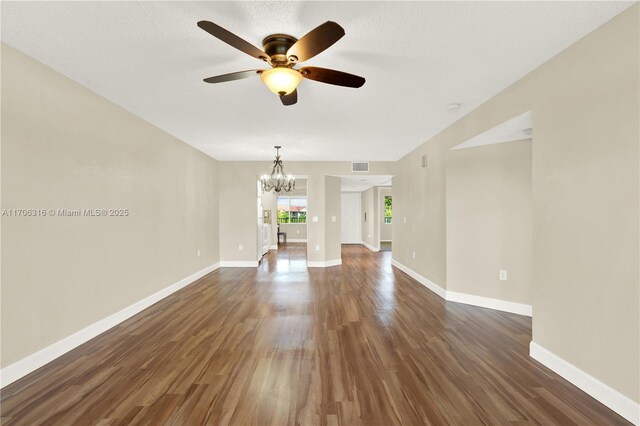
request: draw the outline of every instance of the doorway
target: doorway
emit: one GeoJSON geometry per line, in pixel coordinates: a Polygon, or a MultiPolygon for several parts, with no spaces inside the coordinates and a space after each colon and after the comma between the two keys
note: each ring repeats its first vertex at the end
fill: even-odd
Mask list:
{"type": "Polygon", "coordinates": [[[361,244],[374,252],[391,250],[392,202],[392,175],[353,175],[341,176],[342,206],[341,216],[342,220],[342,244],[361,244]]]}
{"type": "Polygon", "coordinates": [[[308,205],[307,190],[307,181],[306,177],[296,177],[295,189],[290,192],[274,193],[276,192],[261,193],[259,205],[262,222],[258,232],[258,238],[260,250],[259,257],[267,261],[265,267],[269,267],[268,263],[277,263],[279,268],[289,268],[294,265],[297,269],[306,268],[307,218],[308,205]]]}
{"type": "Polygon", "coordinates": [[[296,179],[296,187],[292,192],[286,193],[276,194],[276,205],[275,220],[277,233],[276,238],[276,242],[279,247],[285,244],[299,243],[303,243],[306,250],[307,236],[307,214],[308,210],[307,179],[296,179]]]}

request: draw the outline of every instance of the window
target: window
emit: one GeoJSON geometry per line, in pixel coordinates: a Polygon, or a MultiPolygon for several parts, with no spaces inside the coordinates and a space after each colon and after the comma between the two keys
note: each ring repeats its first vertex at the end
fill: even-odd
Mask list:
{"type": "Polygon", "coordinates": [[[391,224],[392,222],[392,196],[385,196],[384,199],[385,206],[384,217],[384,223],[387,224],[391,224]]]}
{"type": "Polygon", "coordinates": [[[307,197],[278,197],[277,204],[277,223],[306,223],[307,211],[307,197]]]}

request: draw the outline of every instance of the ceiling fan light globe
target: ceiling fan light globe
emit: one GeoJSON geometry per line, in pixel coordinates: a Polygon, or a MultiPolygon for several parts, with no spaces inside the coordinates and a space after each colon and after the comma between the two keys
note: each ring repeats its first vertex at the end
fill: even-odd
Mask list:
{"type": "Polygon", "coordinates": [[[302,79],[302,75],[297,71],[293,69],[285,67],[276,67],[269,70],[263,71],[260,75],[261,79],[269,89],[269,90],[278,95],[282,96],[290,94],[295,90],[302,79]]]}

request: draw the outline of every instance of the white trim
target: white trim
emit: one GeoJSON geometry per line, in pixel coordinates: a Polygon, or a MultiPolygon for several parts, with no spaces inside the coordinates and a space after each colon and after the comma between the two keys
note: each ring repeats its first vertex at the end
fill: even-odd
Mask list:
{"type": "Polygon", "coordinates": [[[380,242],[389,242],[389,243],[393,241],[391,240],[380,240],[380,242]]]}
{"type": "Polygon", "coordinates": [[[298,243],[307,242],[307,239],[294,239],[288,238],[287,241],[288,242],[298,243]]]}
{"type": "Polygon", "coordinates": [[[332,259],[334,260],[320,261],[307,261],[307,267],[328,267],[337,266],[342,264],[342,260],[340,259],[332,259]]]}
{"type": "Polygon", "coordinates": [[[278,250],[278,245],[270,245],[269,250],[278,250]]]}
{"type": "Polygon", "coordinates": [[[568,362],[540,345],[532,341],[530,344],[530,356],[579,388],[630,422],[636,425],[640,425],[640,404],[636,402],[568,362]]]}
{"type": "Polygon", "coordinates": [[[257,267],[259,264],[259,260],[254,260],[256,261],[220,261],[220,267],[257,267]]]}
{"type": "Polygon", "coordinates": [[[220,263],[215,263],[135,303],[88,326],[0,370],[0,388],[14,382],[86,342],[110,329],[154,304],[220,267],[220,263]]]}
{"type": "Polygon", "coordinates": [[[379,252],[379,247],[375,247],[370,245],[367,243],[363,241],[360,243],[370,250],[374,252],[379,252]]]}
{"type": "Polygon", "coordinates": [[[435,293],[440,297],[445,298],[446,294],[446,290],[438,285],[434,283],[427,278],[421,275],[404,265],[392,258],[392,265],[408,275],[418,282],[426,287],[435,293]]]}
{"type": "Polygon", "coordinates": [[[446,300],[449,301],[471,305],[507,312],[523,315],[531,317],[532,315],[532,307],[531,305],[485,297],[462,293],[446,290],[446,300]]]}
{"type": "Polygon", "coordinates": [[[392,265],[404,272],[445,300],[453,302],[460,303],[502,311],[528,316],[532,316],[532,306],[530,305],[479,296],[446,290],[433,282],[392,258],[392,265]]]}

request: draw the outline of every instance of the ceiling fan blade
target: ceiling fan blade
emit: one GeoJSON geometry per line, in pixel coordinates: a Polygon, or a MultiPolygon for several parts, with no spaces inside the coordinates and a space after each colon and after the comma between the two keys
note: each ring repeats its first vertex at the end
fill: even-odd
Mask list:
{"type": "Polygon", "coordinates": [[[300,62],[305,61],[315,56],[325,50],[339,40],[345,33],[344,29],[338,24],[332,21],[328,21],[309,32],[292,45],[287,52],[287,57],[294,57],[294,61],[300,62]]]}
{"type": "Polygon", "coordinates": [[[245,71],[241,71],[207,78],[202,81],[210,83],[218,83],[236,80],[248,78],[259,75],[262,70],[247,70],[245,71]]]}
{"type": "Polygon", "coordinates": [[[202,29],[224,42],[237,49],[253,57],[266,61],[270,60],[270,57],[265,52],[248,42],[225,29],[209,21],[200,21],[196,24],[202,29]]]}
{"type": "Polygon", "coordinates": [[[297,89],[296,89],[288,95],[282,96],[280,96],[283,105],[288,106],[293,105],[297,103],[297,89]]]}
{"type": "Polygon", "coordinates": [[[317,67],[304,67],[299,70],[303,77],[320,82],[335,85],[354,88],[358,88],[365,84],[365,78],[339,71],[317,67]]]}

